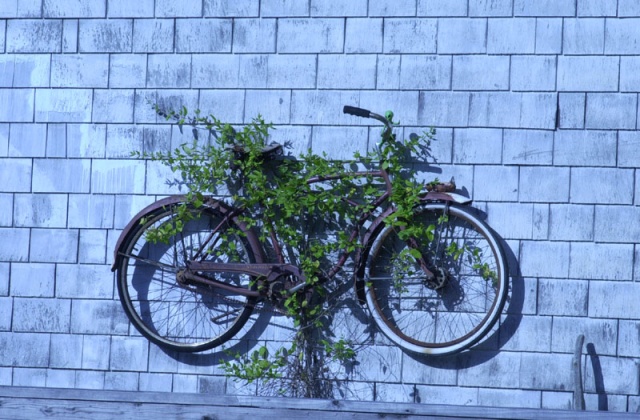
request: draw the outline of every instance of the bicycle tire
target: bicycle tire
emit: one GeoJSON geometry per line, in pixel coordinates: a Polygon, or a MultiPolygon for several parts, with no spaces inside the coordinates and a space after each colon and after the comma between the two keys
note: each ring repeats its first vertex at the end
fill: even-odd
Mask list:
{"type": "MultiPolygon", "coordinates": [[[[197,209],[187,204],[186,209],[190,216],[181,232],[173,234],[166,243],[148,240],[148,233],[161,226],[174,226],[178,223],[177,214],[180,204],[151,211],[143,216],[140,223],[131,231],[123,243],[120,262],[117,268],[117,283],[119,296],[125,312],[134,327],[151,342],[168,349],[184,352],[200,352],[216,347],[234,337],[247,322],[252,312],[256,299],[201,284],[180,285],[176,276],[185,266],[185,260],[192,258],[194,250],[200,246],[224,218],[220,212],[209,207],[197,209]]],[[[232,257],[226,255],[216,257],[216,252],[207,252],[204,260],[216,259],[231,262],[255,262],[255,253],[236,225],[227,225],[219,228],[216,235],[227,235],[227,240],[236,244],[237,255],[232,257]]],[[[216,273],[216,278],[237,286],[254,287],[250,276],[232,273],[216,273]]],[[[215,243],[215,236],[207,243],[208,250],[215,243]]],[[[200,274],[214,277],[214,273],[200,274]]]]}
{"type": "Polygon", "coordinates": [[[506,300],[508,291],[508,271],[504,252],[497,238],[488,225],[462,206],[442,203],[428,203],[419,208],[413,216],[429,226],[434,225],[432,240],[426,245],[419,245],[418,249],[430,270],[441,274],[439,278],[445,280],[439,289],[428,288],[426,276],[414,258],[407,263],[398,260],[411,253],[402,250],[416,247],[400,239],[397,228],[385,225],[374,240],[367,266],[365,287],[367,304],[377,326],[391,341],[410,352],[435,355],[448,355],[460,352],[479,342],[498,321],[506,300]]]}

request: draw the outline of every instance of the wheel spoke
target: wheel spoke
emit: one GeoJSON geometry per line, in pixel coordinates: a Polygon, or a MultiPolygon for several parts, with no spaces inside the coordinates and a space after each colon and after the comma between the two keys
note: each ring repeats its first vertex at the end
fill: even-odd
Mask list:
{"type": "Polygon", "coordinates": [[[154,266],[173,273],[178,273],[180,269],[179,267],[172,266],[168,264],[162,263],[158,261],[152,260],[148,258],[144,258],[139,256],[132,253],[127,253],[119,252],[118,255],[130,259],[137,261],[142,262],[149,265],[154,266]]]}

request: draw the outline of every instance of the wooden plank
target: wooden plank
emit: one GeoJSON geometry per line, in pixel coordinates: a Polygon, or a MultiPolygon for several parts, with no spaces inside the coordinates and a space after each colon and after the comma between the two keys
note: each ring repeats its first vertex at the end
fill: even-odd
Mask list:
{"type": "Polygon", "coordinates": [[[612,418],[638,418],[634,413],[611,413],[605,412],[482,407],[373,402],[238,396],[223,396],[200,394],[113,391],[14,387],[0,387],[0,418],[27,419],[44,417],[61,418],[80,418],[105,419],[124,416],[128,418],[144,419],[173,418],[215,418],[244,419],[250,417],[278,417],[289,419],[347,417],[356,419],[370,418],[372,414],[395,418],[424,419],[510,419],[559,420],[580,418],[586,420],[612,418]]]}
{"type": "MultiPolygon", "coordinates": [[[[269,418],[276,418],[296,420],[335,418],[345,416],[351,419],[360,420],[371,419],[371,413],[354,413],[334,411],[315,411],[295,410],[283,408],[269,409],[250,407],[228,407],[201,405],[190,405],[147,403],[143,404],[137,403],[82,401],[73,401],[34,399],[16,399],[8,401],[0,398],[0,417],[4,419],[29,420],[42,418],[65,419],[74,419],[83,418],[95,420],[110,419],[134,419],[138,420],[151,419],[214,419],[239,420],[269,418]]],[[[425,419],[425,416],[399,416],[389,415],[390,418],[425,419]]]]}

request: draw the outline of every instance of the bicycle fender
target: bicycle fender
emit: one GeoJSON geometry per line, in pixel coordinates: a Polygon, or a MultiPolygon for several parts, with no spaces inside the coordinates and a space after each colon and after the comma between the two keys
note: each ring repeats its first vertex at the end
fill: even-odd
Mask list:
{"type": "Polygon", "coordinates": [[[112,272],[116,271],[118,263],[120,262],[119,252],[125,239],[137,224],[139,224],[143,216],[148,213],[154,211],[167,205],[176,204],[185,200],[184,196],[180,195],[181,196],[172,196],[156,201],[139,211],[129,222],[122,231],[116,243],[113,261],[111,268],[112,272]]]}
{"type": "Polygon", "coordinates": [[[437,192],[433,191],[427,193],[423,196],[421,198],[422,201],[443,201],[454,202],[458,204],[465,205],[472,203],[472,199],[453,192],[437,192]]]}

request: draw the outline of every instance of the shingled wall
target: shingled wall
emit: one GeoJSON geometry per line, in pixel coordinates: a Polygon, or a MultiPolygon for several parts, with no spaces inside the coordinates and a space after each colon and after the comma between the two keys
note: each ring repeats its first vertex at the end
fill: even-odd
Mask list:
{"type": "MultiPolygon", "coordinates": [[[[277,125],[275,140],[292,140],[297,150],[327,151],[333,158],[344,158],[373,144],[378,129],[369,129],[363,120],[341,115],[342,104],[351,104],[381,112],[394,109],[403,136],[434,125],[439,131],[433,149],[437,161],[427,168],[424,179],[454,177],[509,246],[514,291],[500,326],[478,349],[447,359],[418,359],[380,339],[364,348],[336,397],[365,400],[553,408],[571,408],[571,359],[576,336],[585,333],[584,381],[588,409],[640,411],[639,359],[640,351],[640,173],[640,137],[637,132],[640,83],[640,3],[634,0],[99,0],[1,0],[0,11],[0,385],[180,392],[259,393],[256,387],[239,387],[217,366],[221,353],[190,356],[167,354],[140,337],[128,323],[118,300],[110,267],[115,240],[132,215],[158,197],[178,192],[164,183],[169,175],[161,165],[129,157],[132,151],[162,150],[187,139],[155,115],[148,102],[199,108],[233,124],[244,124],[259,113],[277,125]]],[[[286,339],[286,320],[257,320],[265,325],[235,345],[245,351],[261,343],[286,339]]],[[[343,315],[345,332],[366,330],[366,317],[343,315]]]]}

